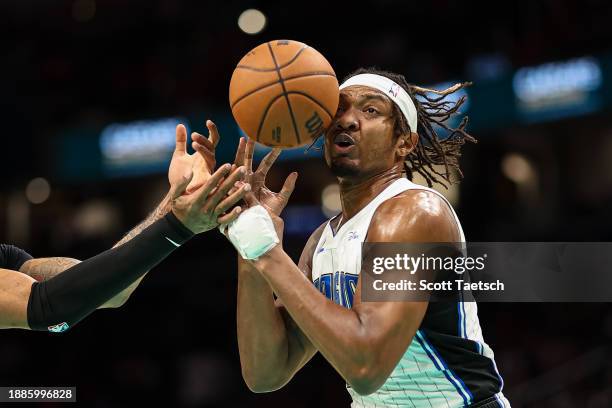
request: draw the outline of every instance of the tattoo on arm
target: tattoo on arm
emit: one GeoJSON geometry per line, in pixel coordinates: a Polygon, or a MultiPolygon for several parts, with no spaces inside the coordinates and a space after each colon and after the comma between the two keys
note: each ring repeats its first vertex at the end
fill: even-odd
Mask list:
{"type": "MultiPolygon", "coordinates": [[[[67,269],[79,263],[80,261],[72,258],[57,257],[45,258],[32,259],[24,263],[19,271],[39,281],[47,280],[61,273],[67,269]]],[[[165,216],[171,210],[171,204],[170,195],[167,195],[158,206],[144,221],[134,228],[119,241],[115,245],[115,247],[121,245],[136,236],[142,231],[157,220],[165,216]]],[[[102,308],[111,307],[116,307],[124,302],[135,289],[143,278],[142,277],[116,296],[100,307],[102,308]]]]}
{"type": "Polygon", "coordinates": [[[171,203],[170,194],[168,194],[162,201],[154,211],[142,222],[135,227],[130,231],[118,242],[113,246],[115,247],[123,244],[127,242],[139,234],[143,230],[152,224],[156,221],[164,217],[171,209],[171,203]]]}
{"type": "MultiPolygon", "coordinates": [[[[164,217],[171,209],[171,197],[169,192],[158,206],[146,219],[131,230],[119,241],[113,246],[116,247],[121,245],[127,242],[139,234],[145,229],[156,221],[164,217]]],[[[118,307],[125,303],[131,294],[137,287],[145,276],[143,275],[121,292],[100,307],[101,308],[109,308],[118,307]]]]}
{"type": "MultiPolygon", "coordinates": [[[[72,258],[56,257],[51,258],[44,258],[32,259],[24,263],[20,269],[21,272],[39,281],[47,280],[73,266],[81,261],[72,258]]],[[[119,241],[114,246],[118,246],[130,240],[154,222],[167,214],[170,210],[170,199],[167,195],[156,209],[141,223],[134,228],[119,241]]]]}
{"type": "Polygon", "coordinates": [[[25,274],[33,278],[38,281],[42,281],[47,280],[57,275],[80,262],[79,260],[71,258],[54,257],[52,258],[44,258],[32,259],[24,263],[20,269],[20,272],[25,274]]]}

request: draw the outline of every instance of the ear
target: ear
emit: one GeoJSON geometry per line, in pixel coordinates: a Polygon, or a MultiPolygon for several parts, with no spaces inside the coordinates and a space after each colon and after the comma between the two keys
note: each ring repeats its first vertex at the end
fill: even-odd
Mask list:
{"type": "Polygon", "coordinates": [[[416,148],[418,141],[418,133],[411,132],[407,134],[403,134],[398,137],[397,146],[397,155],[402,158],[406,157],[416,148]]]}

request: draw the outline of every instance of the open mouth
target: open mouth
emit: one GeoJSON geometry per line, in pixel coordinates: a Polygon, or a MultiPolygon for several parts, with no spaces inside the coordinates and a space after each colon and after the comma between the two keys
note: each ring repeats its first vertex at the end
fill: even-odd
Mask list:
{"type": "Polygon", "coordinates": [[[343,148],[347,148],[355,144],[354,140],[351,136],[346,133],[341,133],[337,135],[336,135],[333,141],[334,144],[339,147],[343,148]]]}

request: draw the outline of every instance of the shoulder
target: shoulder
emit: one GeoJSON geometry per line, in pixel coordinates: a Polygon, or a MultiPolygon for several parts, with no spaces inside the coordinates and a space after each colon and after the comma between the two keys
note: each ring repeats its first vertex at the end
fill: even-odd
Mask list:
{"type": "Polygon", "coordinates": [[[368,240],[379,242],[399,242],[410,241],[433,242],[455,242],[460,240],[459,230],[452,209],[445,199],[437,193],[428,190],[412,189],[404,192],[383,202],[377,209],[372,219],[368,233],[368,240]]]}
{"type": "Polygon", "coordinates": [[[309,243],[310,244],[316,246],[326,227],[330,220],[328,220],[324,222],[311,234],[307,243],[307,247],[309,243]]]}

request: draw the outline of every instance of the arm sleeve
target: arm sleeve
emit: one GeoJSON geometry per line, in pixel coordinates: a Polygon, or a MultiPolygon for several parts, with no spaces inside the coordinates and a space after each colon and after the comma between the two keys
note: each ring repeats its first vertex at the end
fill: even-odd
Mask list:
{"type": "Polygon", "coordinates": [[[169,255],[178,247],[195,235],[179,221],[173,214],[169,214],[152,224],[135,237],[123,244],[84,261],[68,269],[61,274],[46,281],[33,283],[28,305],[28,323],[31,329],[58,332],[64,331],[73,326],[105,302],[123,290],[169,255]]]}
{"type": "Polygon", "coordinates": [[[8,269],[18,271],[25,262],[33,258],[30,254],[25,251],[24,250],[12,245],[0,244],[0,268],[8,269]]]}

